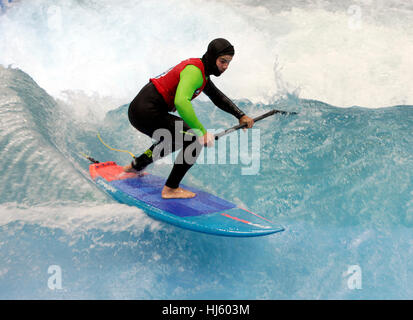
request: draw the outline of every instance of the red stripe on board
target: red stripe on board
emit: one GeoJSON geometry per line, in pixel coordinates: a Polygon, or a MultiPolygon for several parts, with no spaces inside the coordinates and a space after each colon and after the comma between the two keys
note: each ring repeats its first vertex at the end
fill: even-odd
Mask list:
{"type": "Polygon", "coordinates": [[[273,223],[273,222],[259,215],[244,208],[238,207],[239,208],[252,214],[267,221],[271,223],[273,223]]]}
{"type": "Polygon", "coordinates": [[[250,222],[236,217],[231,216],[231,215],[224,213],[220,214],[222,215],[235,220],[238,221],[248,224],[250,224],[250,222]]]}

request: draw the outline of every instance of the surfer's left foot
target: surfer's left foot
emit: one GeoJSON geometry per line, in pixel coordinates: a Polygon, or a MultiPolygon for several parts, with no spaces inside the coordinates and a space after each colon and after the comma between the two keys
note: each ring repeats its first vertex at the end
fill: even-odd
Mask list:
{"type": "Polygon", "coordinates": [[[190,191],[179,187],[177,188],[172,188],[165,186],[164,187],[162,191],[162,198],[166,199],[181,198],[192,198],[196,196],[196,194],[190,191]]]}

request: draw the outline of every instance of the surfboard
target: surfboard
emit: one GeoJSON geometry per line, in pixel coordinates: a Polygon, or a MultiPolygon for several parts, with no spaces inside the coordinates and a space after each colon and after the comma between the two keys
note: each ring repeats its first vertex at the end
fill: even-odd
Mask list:
{"type": "Polygon", "coordinates": [[[184,229],[215,235],[241,237],[263,236],[283,231],[283,227],[275,224],[268,219],[207,192],[188,186],[180,185],[184,188],[196,193],[196,197],[189,199],[163,199],[160,194],[166,179],[146,172],[140,174],[124,172],[122,167],[110,160],[109,162],[95,163],[90,165],[89,170],[92,179],[97,185],[117,201],[122,203],[140,208],[152,218],[163,221],[184,229]]]}

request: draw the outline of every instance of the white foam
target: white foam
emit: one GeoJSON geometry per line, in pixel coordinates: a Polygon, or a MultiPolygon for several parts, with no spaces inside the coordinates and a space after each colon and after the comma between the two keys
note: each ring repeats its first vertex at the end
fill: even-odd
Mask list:
{"type": "Polygon", "coordinates": [[[25,206],[14,203],[6,203],[0,205],[0,226],[4,226],[13,222],[20,222],[34,224],[49,228],[58,228],[72,235],[85,233],[93,229],[97,229],[106,232],[117,232],[126,230],[135,234],[140,234],[146,227],[153,231],[161,228],[161,224],[150,218],[141,210],[137,208],[117,203],[110,204],[88,203],[84,203],[77,205],[65,203],[60,204],[48,204],[36,206],[25,206]]]}
{"type": "MultiPolygon", "coordinates": [[[[203,54],[209,41],[216,37],[225,37],[235,45],[236,53],[229,69],[219,78],[214,78],[217,85],[232,98],[248,98],[254,102],[269,101],[281,92],[297,90],[302,98],[316,99],[338,106],[360,105],[373,108],[398,104],[411,104],[413,100],[413,73],[405,71],[413,69],[411,57],[413,50],[411,9],[400,1],[380,2],[380,9],[372,1],[354,1],[343,7],[337,2],[337,11],[331,5],[323,7],[322,2],[316,1],[310,6],[298,1],[290,1],[291,5],[273,9],[267,1],[243,1],[208,1],[172,0],[167,2],[158,0],[137,2],[132,0],[119,2],[104,0],[94,3],[81,3],[71,0],[57,4],[52,0],[20,2],[0,17],[0,64],[14,64],[32,76],[39,84],[55,97],[65,97],[69,91],[83,90],[86,96],[96,95],[128,103],[151,76],[155,76],[185,58],[203,54]]],[[[95,109],[106,107],[100,101],[95,109]]]]}

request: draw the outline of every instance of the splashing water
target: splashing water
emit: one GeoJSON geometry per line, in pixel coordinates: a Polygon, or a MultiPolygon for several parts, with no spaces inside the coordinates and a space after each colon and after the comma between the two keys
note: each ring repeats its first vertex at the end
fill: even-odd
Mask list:
{"type": "MultiPolygon", "coordinates": [[[[413,137],[413,109],[404,101],[411,101],[411,74],[395,75],[409,66],[408,54],[412,52],[410,30],[393,37],[403,26],[380,20],[380,9],[367,16],[368,4],[359,4],[366,16],[359,37],[373,35],[366,44],[353,52],[350,47],[360,40],[349,37],[342,44],[332,41],[332,34],[346,35],[348,15],[343,5],[320,7],[310,2],[291,1],[289,6],[281,8],[264,1],[207,2],[200,13],[191,16],[199,2],[97,2],[67,1],[57,4],[46,1],[20,1],[0,14],[0,64],[20,67],[0,67],[0,299],[382,299],[411,299],[413,274],[412,244],[413,208],[413,137]],[[197,164],[188,173],[183,182],[203,189],[257,212],[287,227],[282,234],[253,239],[222,238],[183,230],[151,219],[141,210],[114,202],[90,182],[87,162],[79,153],[85,152],[102,161],[111,160],[127,164],[130,156],[109,151],[95,138],[98,131],[108,144],[131,150],[137,155],[150,145],[152,140],[130,127],[127,117],[128,103],[150,76],[165,70],[182,58],[202,55],[205,45],[214,35],[227,36],[236,44],[236,57],[226,75],[215,82],[249,115],[258,115],[274,108],[300,112],[296,117],[275,116],[256,124],[260,131],[260,149],[248,151],[259,153],[260,162],[259,175],[242,175],[243,164],[197,164]],[[61,288],[53,289],[48,285],[49,267],[58,265],[61,270],[61,288]],[[319,38],[310,46],[299,21],[310,21],[313,37],[319,25],[319,38]],[[372,62],[366,64],[362,57],[375,44],[378,50],[372,62]],[[379,49],[388,38],[393,38],[394,46],[385,53],[379,49]],[[344,71],[356,60],[351,68],[363,67],[351,79],[344,71]],[[352,285],[352,269],[361,271],[358,285],[352,285]],[[378,109],[337,107],[332,105],[363,105],[378,109]],[[332,22],[328,31],[321,30],[323,20],[332,22]],[[164,17],[168,30],[157,23],[159,15],[164,17]],[[382,22],[383,36],[376,36],[378,22],[382,22]],[[359,57],[345,58],[351,51],[359,57]],[[274,70],[279,81],[274,82],[274,70]]],[[[234,125],[235,119],[214,107],[210,101],[194,100],[195,111],[206,128],[226,128],[234,125]]],[[[166,177],[172,165],[162,161],[148,170],[166,177]]],[[[399,9],[408,16],[410,8],[399,9]]]]}

